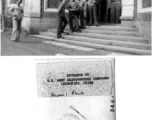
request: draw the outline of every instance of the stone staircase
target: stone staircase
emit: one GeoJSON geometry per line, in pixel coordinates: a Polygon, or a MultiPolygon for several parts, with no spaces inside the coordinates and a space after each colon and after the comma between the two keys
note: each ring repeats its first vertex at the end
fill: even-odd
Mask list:
{"type": "MultiPolygon", "coordinates": [[[[58,32],[54,29],[50,29],[46,32],[40,32],[40,34],[38,35],[31,35],[33,36],[45,39],[56,42],[66,43],[67,44],[81,46],[96,49],[102,49],[115,52],[127,53],[135,55],[151,55],[151,44],[150,46],[149,40],[145,39],[142,34],[140,34],[137,28],[124,28],[120,26],[116,26],[104,25],[99,27],[93,26],[87,26],[85,30],[82,30],[82,33],[77,33],[75,32],[68,35],[64,35],[64,38],[66,39],[57,39],[56,36],[56,32],[58,32]]],[[[69,27],[68,29],[67,27],[65,31],[69,31],[69,27]]]]}

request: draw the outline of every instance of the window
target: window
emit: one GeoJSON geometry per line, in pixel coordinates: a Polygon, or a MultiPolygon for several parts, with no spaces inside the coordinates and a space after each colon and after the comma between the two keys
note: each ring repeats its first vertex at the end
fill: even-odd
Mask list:
{"type": "Polygon", "coordinates": [[[57,12],[57,0],[44,0],[44,11],[47,12],[57,12]]]}
{"type": "MultiPolygon", "coordinates": [[[[11,5],[16,3],[16,0],[7,0],[6,4],[7,2],[6,6],[7,4],[7,7],[11,6],[11,5]]],[[[23,5],[25,1],[26,0],[22,0],[21,6],[23,6],[23,5]]]]}
{"type": "Polygon", "coordinates": [[[151,0],[138,0],[137,6],[138,8],[138,13],[152,12],[151,0]]]}
{"type": "Polygon", "coordinates": [[[47,0],[47,8],[57,8],[58,6],[58,1],[56,0],[47,0]]]}
{"type": "MultiPolygon", "coordinates": [[[[44,12],[57,12],[58,4],[58,0],[44,0],[44,12]]],[[[64,12],[69,12],[67,10],[64,12]]]]}

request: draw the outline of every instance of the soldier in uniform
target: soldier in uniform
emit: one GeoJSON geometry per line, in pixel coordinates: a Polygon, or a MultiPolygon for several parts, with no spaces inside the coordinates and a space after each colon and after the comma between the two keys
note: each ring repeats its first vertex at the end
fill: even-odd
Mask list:
{"type": "Polygon", "coordinates": [[[63,39],[65,38],[61,36],[61,33],[65,31],[64,30],[66,26],[68,23],[67,19],[65,17],[65,10],[66,0],[59,0],[62,2],[59,2],[59,6],[57,11],[58,13],[58,25],[57,34],[57,38],[61,38],[63,39]]]}
{"type": "Polygon", "coordinates": [[[94,18],[95,25],[98,26],[97,17],[97,6],[98,0],[88,0],[89,14],[90,19],[89,24],[91,27],[93,20],[94,18]]]}

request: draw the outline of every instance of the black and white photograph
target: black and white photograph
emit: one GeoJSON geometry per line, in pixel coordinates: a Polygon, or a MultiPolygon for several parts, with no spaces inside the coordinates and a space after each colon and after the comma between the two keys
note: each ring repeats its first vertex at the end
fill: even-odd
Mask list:
{"type": "Polygon", "coordinates": [[[70,56],[84,56],[95,55],[99,56],[116,55],[151,55],[151,15],[152,9],[151,4],[151,0],[1,0],[1,24],[1,55],[4,56],[45,56],[53,56],[57,55],[70,56]]]}
{"type": "Polygon", "coordinates": [[[152,120],[151,110],[152,111],[152,43],[151,37],[152,9],[152,0],[0,0],[0,87],[0,120],[152,120]]]}

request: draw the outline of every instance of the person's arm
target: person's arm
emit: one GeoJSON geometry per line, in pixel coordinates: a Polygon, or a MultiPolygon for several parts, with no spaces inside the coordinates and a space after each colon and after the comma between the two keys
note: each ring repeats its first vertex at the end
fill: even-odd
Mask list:
{"type": "Polygon", "coordinates": [[[96,0],[89,0],[90,5],[91,4],[95,4],[96,2],[96,0]]]}
{"type": "Polygon", "coordinates": [[[83,7],[84,13],[86,11],[87,7],[87,2],[84,1],[83,3],[83,7]]]}
{"type": "Polygon", "coordinates": [[[59,5],[57,12],[60,12],[62,8],[65,4],[66,0],[62,0],[64,1],[59,5]]]}
{"type": "Polygon", "coordinates": [[[67,9],[70,11],[74,10],[71,8],[71,4],[69,3],[68,2],[67,9]]]}
{"type": "Polygon", "coordinates": [[[60,12],[61,8],[62,10],[63,3],[61,3],[58,8],[57,12],[60,12]]]}
{"type": "Polygon", "coordinates": [[[75,11],[78,11],[79,9],[79,3],[76,3],[76,6],[75,11]]]}
{"type": "Polygon", "coordinates": [[[21,12],[23,15],[24,11],[24,8],[22,8],[21,12]]]}
{"type": "Polygon", "coordinates": [[[11,6],[9,10],[10,14],[11,12],[13,16],[14,12],[14,6],[11,6]]]}

